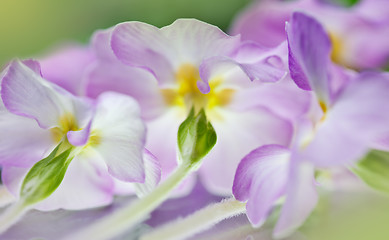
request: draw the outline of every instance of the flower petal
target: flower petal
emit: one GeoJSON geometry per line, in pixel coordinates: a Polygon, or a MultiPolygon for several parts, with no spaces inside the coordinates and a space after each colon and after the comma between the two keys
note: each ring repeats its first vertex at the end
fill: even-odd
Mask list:
{"type": "Polygon", "coordinates": [[[34,71],[19,61],[15,60],[9,66],[2,80],[1,96],[4,104],[8,111],[18,115],[34,119],[38,122],[39,126],[43,128],[60,127],[60,118],[69,113],[76,115],[74,120],[78,121],[78,127],[84,127],[91,115],[90,109],[90,105],[83,101],[74,97],[64,90],[44,80],[34,71]]]}
{"type": "Polygon", "coordinates": [[[34,120],[9,113],[0,100],[0,131],[2,135],[0,139],[0,164],[4,166],[7,165],[12,166],[27,167],[31,166],[36,162],[40,160],[44,157],[45,153],[55,146],[55,142],[51,132],[40,128],[34,120]]]}
{"type": "Polygon", "coordinates": [[[81,86],[82,80],[84,73],[88,66],[88,65],[92,63],[95,57],[93,53],[90,48],[82,46],[74,45],[70,45],[68,46],[64,46],[56,50],[49,55],[42,57],[40,60],[42,76],[49,81],[54,83],[60,86],[73,94],[77,95],[81,95],[81,86]]]}
{"type": "Polygon", "coordinates": [[[317,204],[318,198],[314,182],[314,169],[312,164],[308,162],[303,162],[294,158],[293,153],[292,153],[289,176],[287,182],[287,193],[285,202],[282,208],[280,217],[275,227],[273,234],[274,238],[282,238],[292,233],[296,229],[301,226],[317,204]]]}
{"type": "Polygon", "coordinates": [[[331,44],[329,38],[321,24],[311,17],[299,12],[295,12],[292,16],[291,22],[286,25],[289,47],[289,66],[291,77],[299,87],[305,90],[314,90],[319,100],[327,104],[329,103],[330,98],[328,78],[327,73],[331,48],[331,44]]]}
{"type": "Polygon", "coordinates": [[[85,77],[84,88],[87,96],[94,98],[98,97],[99,94],[106,91],[113,91],[129,95],[137,99],[141,107],[142,112],[142,116],[146,119],[154,118],[160,114],[164,110],[165,106],[158,84],[158,83],[153,75],[143,69],[127,66],[118,60],[110,47],[110,30],[98,32],[94,35],[93,46],[97,56],[98,56],[94,64],[89,67],[85,77]]]}
{"type": "Polygon", "coordinates": [[[266,84],[262,84],[257,87],[253,87],[249,88],[244,91],[236,91],[233,102],[229,106],[231,109],[243,111],[254,107],[261,106],[267,107],[267,106],[271,105],[271,110],[278,115],[288,120],[295,121],[309,110],[309,108],[311,101],[311,92],[300,90],[289,76],[286,78],[276,83],[266,84]]]}
{"type": "Polygon", "coordinates": [[[167,38],[161,34],[158,28],[141,22],[127,22],[119,24],[113,29],[111,41],[111,45],[114,52],[120,61],[131,66],[144,68],[152,73],[160,83],[169,82],[174,80],[174,74],[173,67],[170,60],[174,58],[175,53],[167,38]]]}
{"type": "Polygon", "coordinates": [[[213,56],[230,56],[238,47],[240,43],[240,36],[229,36],[217,27],[207,23],[194,19],[178,19],[170,25],[160,29],[161,33],[166,37],[177,52],[180,63],[188,62],[198,67],[202,61],[202,60],[213,56]]]}
{"type": "Polygon", "coordinates": [[[158,184],[161,178],[161,167],[158,161],[155,156],[154,156],[146,149],[144,150],[143,159],[144,161],[146,178],[144,183],[134,183],[135,185],[135,190],[138,197],[141,197],[147,194],[153,190],[158,184]]]}
{"type": "Polygon", "coordinates": [[[337,98],[335,103],[328,113],[325,120],[319,127],[315,137],[305,150],[306,158],[313,162],[319,166],[329,166],[349,164],[360,159],[377,140],[384,134],[389,132],[389,104],[389,95],[387,94],[389,90],[389,79],[387,75],[375,73],[363,73],[355,80],[351,82],[337,98]]]}
{"type": "Polygon", "coordinates": [[[217,113],[207,114],[210,119],[218,137],[218,141],[212,151],[205,158],[202,166],[199,171],[203,182],[206,188],[211,192],[216,194],[225,195],[230,194],[233,183],[233,178],[240,159],[253,149],[266,144],[276,144],[288,146],[291,140],[292,134],[292,127],[289,121],[283,119],[274,114],[270,111],[264,108],[257,107],[257,108],[240,112],[234,112],[230,110],[218,109],[217,113]],[[235,146],[233,147],[225,147],[227,146],[235,146]]]}
{"type": "Polygon", "coordinates": [[[78,131],[71,131],[67,132],[67,138],[70,144],[71,144],[74,146],[82,146],[86,144],[87,143],[90,136],[91,128],[92,121],[90,121],[86,127],[78,131]]]}
{"type": "Polygon", "coordinates": [[[261,225],[264,221],[272,207],[280,196],[285,193],[285,186],[287,183],[287,179],[289,167],[289,161],[290,153],[288,149],[279,145],[265,145],[254,150],[244,157],[239,164],[235,176],[233,188],[233,193],[236,199],[240,201],[244,201],[248,200],[247,205],[247,214],[251,223],[255,226],[261,225]]]}
{"type": "Polygon", "coordinates": [[[159,29],[146,24],[135,22],[130,22],[117,25],[113,31],[111,43],[113,51],[120,60],[126,64],[139,67],[145,68],[155,75],[160,84],[169,84],[174,83],[175,77],[175,71],[183,64],[190,64],[197,67],[201,64],[202,60],[214,56],[228,56],[232,54],[240,44],[240,36],[231,37],[222,32],[219,28],[203,22],[193,19],[179,19],[170,25],[159,29]]]}
{"type": "Polygon", "coordinates": [[[36,206],[37,209],[43,211],[50,211],[61,208],[72,210],[77,210],[102,206],[110,204],[113,198],[113,179],[108,173],[107,168],[103,160],[97,156],[99,154],[92,154],[88,156],[82,155],[77,156],[70,164],[62,182],[52,195],[51,195],[36,206]]]}
{"type": "Polygon", "coordinates": [[[146,131],[145,127],[140,117],[140,111],[139,106],[135,100],[128,96],[123,95],[111,92],[107,92],[99,95],[96,112],[92,125],[91,130],[90,144],[95,150],[101,154],[108,167],[108,171],[115,177],[123,181],[140,182],[144,182],[145,178],[144,164],[142,159],[146,131]]]}

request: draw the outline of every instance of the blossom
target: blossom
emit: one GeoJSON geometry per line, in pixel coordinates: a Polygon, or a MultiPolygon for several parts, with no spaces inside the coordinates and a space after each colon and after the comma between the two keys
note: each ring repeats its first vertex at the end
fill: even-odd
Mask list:
{"type": "Polygon", "coordinates": [[[280,217],[275,228],[274,235],[279,237],[287,235],[301,225],[309,215],[317,203],[318,198],[316,190],[314,174],[315,168],[319,169],[349,165],[364,156],[382,134],[388,132],[389,110],[388,101],[389,79],[387,74],[381,73],[362,73],[357,75],[351,74],[349,80],[344,82],[338,75],[334,74],[332,64],[329,59],[331,44],[327,34],[319,22],[305,14],[296,12],[292,17],[286,28],[289,46],[289,66],[292,78],[300,88],[313,91],[316,100],[312,106],[312,110],[297,126],[296,134],[290,148],[278,145],[267,145],[259,147],[243,158],[238,167],[235,177],[233,191],[236,198],[241,201],[247,201],[247,214],[253,225],[260,225],[266,218],[275,202],[282,196],[286,196],[285,202],[282,208],[280,217]],[[342,81],[341,87],[333,82],[342,81]]]}
{"type": "Polygon", "coordinates": [[[386,6],[386,1],[378,0],[362,0],[350,8],[346,8],[332,5],[316,0],[277,1],[259,1],[242,13],[239,16],[233,25],[231,32],[235,34],[241,33],[244,40],[252,40],[267,46],[274,46],[284,41],[286,37],[284,29],[284,25],[285,21],[289,20],[293,11],[300,10],[312,15],[321,22],[329,34],[333,47],[331,56],[334,61],[348,67],[359,69],[363,69],[385,67],[388,62],[389,56],[389,43],[383,39],[388,39],[389,33],[389,28],[388,9],[386,6]]]}
{"type": "Polygon", "coordinates": [[[16,60],[10,63],[3,74],[1,85],[1,95],[2,99],[0,117],[0,127],[5,137],[1,139],[0,157],[1,161],[3,182],[12,193],[17,196],[24,177],[32,166],[47,155],[57,144],[72,147],[75,157],[71,162],[62,183],[54,193],[36,206],[38,209],[49,210],[60,208],[73,209],[80,209],[110,204],[114,193],[114,181],[146,183],[140,191],[148,190],[150,183],[155,185],[158,180],[158,165],[155,159],[148,151],[144,150],[145,134],[145,127],[140,117],[140,110],[135,100],[127,96],[110,92],[104,93],[94,102],[88,99],[74,96],[65,90],[41,78],[39,63],[31,60],[22,62],[16,60]],[[145,167],[149,167],[145,174],[145,167]]]}
{"type": "MultiPolygon", "coordinates": [[[[196,20],[180,19],[171,25],[160,29],[140,22],[129,22],[120,24],[111,29],[96,33],[93,42],[98,60],[94,69],[89,72],[86,84],[86,92],[94,97],[107,90],[114,90],[127,93],[136,98],[142,107],[142,112],[148,128],[147,147],[161,162],[164,176],[168,175],[176,166],[176,135],[179,124],[184,120],[193,105],[197,111],[203,107],[219,138],[215,147],[205,159],[199,173],[209,191],[219,194],[228,194],[231,190],[233,176],[239,159],[247,152],[257,145],[275,143],[288,146],[291,136],[291,119],[305,111],[308,103],[307,98],[299,89],[289,83],[285,75],[283,59],[279,56],[286,52],[286,45],[284,44],[275,49],[266,49],[250,43],[242,43],[238,36],[228,36],[216,27],[196,20]],[[284,106],[282,102],[292,102],[291,99],[298,99],[292,108],[273,108],[269,105],[284,106]],[[281,79],[278,83],[273,83],[281,79]]],[[[191,184],[187,184],[185,189],[189,189],[191,184]]]]}

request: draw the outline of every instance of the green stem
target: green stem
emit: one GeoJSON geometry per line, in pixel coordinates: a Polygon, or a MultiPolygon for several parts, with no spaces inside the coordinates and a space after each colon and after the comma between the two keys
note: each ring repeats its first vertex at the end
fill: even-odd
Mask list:
{"type": "Polygon", "coordinates": [[[225,200],[218,203],[210,205],[206,207],[183,219],[178,219],[167,224],[141,237],[140,240],[152,240],[156,239],[161,240],[177,240],[184,239],[198,233],[210,228],[214,225],[228,218],[239,215],[246,212],[245,208],[246,204],[238,201],[232,198],[225,200]]]}
{"type": "Polygon", "coordinates": [[[26,206],[23,201],[18,201],[12,205],[5,209],[5,210],[0,216],[0,234],[6,231],[7,230],[14,224],[29,210],[30,210],[30,207],[26,206]]]}
{"type": "Polygon", "coordinates": [[[126,231],[136,224],[144,220],[147,215],[160,205],[163,202],[168,198],[170,192],[187,176],[188,176],[192,169],[190,165],[182,164],[175,171],[172,175],[168,178],[152,192],[141,199],[137,200],[135,203],[131,201],[130,205],[124,207],[113,214],[72,235],[65,238],[66,240],[85,239],[92,239],[97,240],[110,239],[126,231]]]}
{"type": "Polygon", "coordinates": [[[4,185],[0,185],[0,207],[4,207],[9,204],[15,201],[15,197],[10,193],[4,185]]]}

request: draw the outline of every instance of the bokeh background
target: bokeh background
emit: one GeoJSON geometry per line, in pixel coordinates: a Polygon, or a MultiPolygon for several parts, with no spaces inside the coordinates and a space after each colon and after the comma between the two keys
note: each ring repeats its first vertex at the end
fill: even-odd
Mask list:
{"type": "Polygon", "coordinates": [[[250,0],[68,0],[64,1],[42,0],[2,0],[0,8],[0,66],[13,57],[24,58],[42,54],[59,45],[70,41],[83,43],[87,43],[95,30],[108,28],[118,23],[131,20],[142,21],[160,27],[170,24],[177,18],[196,18],[218,26],[226,31],[230,23],[237,13],[251,2],[250,0]]]}
{"type": "MultiPolygon", "coordinates": [[[[226,32],[232,21],[243,8],[250,6],[251,0],[68,0],[64,1],[44,0],[2,0],[0,7],[0,66],[15,57],[24,58],[37,56],[47,53],[53,49],[69,42],[75,42],[87,44],[94,30],[108,28],[120,22],[132,20],[142,21],[160,27],[171,23],[178,18],[196,18],[218,26],[226,32]]],[[[309,239],[389,239],[389,202],[388,198],[380,194],[369,193],[360,195],[354,192],[333,193],[329,201],[331,206],[326,209],[319,219],[320,224],[316,224],[306,232],[309,239]]],[[[356,3],[358,0],[322,0],[326,1],[335,1],[346,6],[356,3]]]]}

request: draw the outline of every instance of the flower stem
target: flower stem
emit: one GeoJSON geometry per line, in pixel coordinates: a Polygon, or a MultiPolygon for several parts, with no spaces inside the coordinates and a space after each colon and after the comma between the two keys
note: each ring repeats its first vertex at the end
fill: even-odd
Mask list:
{"type": "Polygon", "coordinates": [[[245,212],[247,210],[245,208],[246,204],[238,201],[233,198],[229,198],[218,203],[212,204],[194,213],[183,219],[178,219],[169,223],[141,237],[141,240],[152,240],[156,239],[161,240],[175,240],[184,239],[198,233],[210,228],[214,225],[228,218],[239,215],[245,212]]]}
{"type": "Polygon", "coordinates": [[[130,205],[124,207],[111,215],[72,235],[64,238],[68,240],[85,239],[92,239],[97,240],[110,239],[126,231],[136,224],[144,220],[144,218],[164,201],[168,198],[170,192],[187,176],[192,172],[192,166],[185,164],[181,164],[170,177],[169,177],[151,193],[140,199],[135,202],[131,202],[130,205]]]}
{"type": "Polygon", "coordinates": [[[12,205],[5,209],[5,210],[0,216],[0,234],[6,231],[7,230],[14,224],[29,210],[30,210],[30,207],[26,206],[23,201],[18,201],[12,205]]]}
{"type": "Polygon", "coordinates": [[[15,197],[10,193],[4,185],[0,185],[0,207],[4,207],[14,201],[15,201],[15,197]]]}

